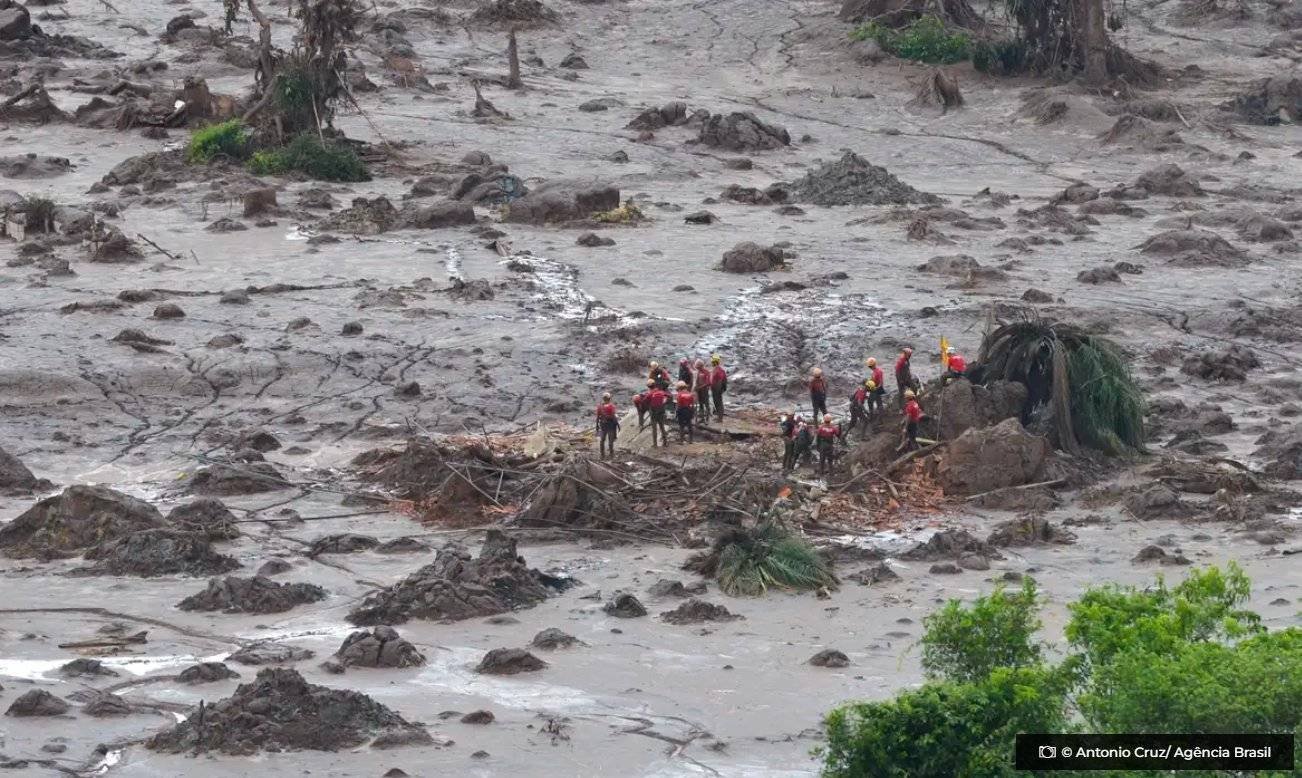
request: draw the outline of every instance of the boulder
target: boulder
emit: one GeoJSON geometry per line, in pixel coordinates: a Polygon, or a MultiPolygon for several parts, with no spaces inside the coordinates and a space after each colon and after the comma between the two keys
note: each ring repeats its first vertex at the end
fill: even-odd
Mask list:
{"type": "Polygon", "coordinates": [[[71,706],[64,700],[42,689],[31,689],[16,699],[6,711],[5,715],[17,717],[45,717],[61,715],[68,712],[71,706]]]}
{"type": "Polygon", "coordinates": [[[187,667],[178,676],[179,681],[188,685],[194,685],[230,679],[239,678],[239,674],[221,662],[203,662],[187,667]]]}
{"type": "Polygon", "coordinates": [[[195,473],[190,482],[190,489],[194,494],[224,496],[261,493],[289,487],[290,485],[269,462],[240,463],[236,466],[224,464],[215,464],[202,469],[195,473]]]}
{"type": "Polygon", "coordinates": [[[468,202],[450,200],[418,205],[410,205],[403,209],[401,216],[404,227],[418,229],[437,229],[455,226],[471,225],[475,223],[475,215],[472,205],[468,202]]]}
{"type": "Polygon", "coordinates": [[[775,269],[785,267],[785,252],[776,246],[765,247],[753,242],[746,241],[737,244],[731,249],[724,253],[718,269],[732,273],[745,273],[768,272],[775,269]]]}
{"type": "Polygon", "coordinates": [[[697,141],[704,145],[739,152],[775,149],[790,145],[790,135],[785,128],[763,122],[750,112],[734,112],[727,114],[714,114],[703,122],[697,141]]]}
{"type": "Polygon", "coordinates": [[[596,213],[612,210],[620,206],[620,193],[617,187],[594,182],[552,181],[543,184],[508,205],[504,218],[505,222],[537,224],[574,221],[585,219],[596,213]]]}
{"type": "Polygon", "coordinates": [[[474,670],[479,673],[493,675],[512,675],[524,672],[535,672],[547,668],[547,663],[525,650],[513,648],[497,648],[488,652],[474,670]]]}
{"type": "Polygon", "coordinates": [[[32,32],[29,13],[25,6],[17,3],[8,3],[0,13],[0,41],[14,41],[28,38],[32,32]]]}
{"type": "Polygon", "coordinates": [[[221,501],[214,498],[200,498],[173,508],[166,517],[166,521],[173,526],[182,530],[202,533],[211,540],[232,540],[239,537],[240,533],[235,523],[236,519],[234,515],[221,501]]]}
{"type": "Polygon", "coordinates": [[[843,668],[849,666],[850,662],[848,657],[841,651],[834,649],[825,649],[812,656],[808,661],[809,664],[817,667],[834,668],[843,668]]]}
{"type": "Polygon", "coordinates": [[[634,618],[646,616],[648,612],[639,600],[633,595],[629,593],[617,593],[612,599],[603,606],[604,613],[620,618],[634,618]]]}
{"type": "Polygon", "coordinates": [[[970,429],[991,426],[1009,418],[1020,416],[1029,392],[1023,383],[995,380],[985,386],[975,385],[964,379],[959,379],[949,383],[941,389],[935,408],[944,410],[937,412],[940,440],[954,440],[970,429]]]}
{"type": "Polygon", "coordinates": [[[1151,194],[1158,194],[1176,197],[1196,197],[1206,194],[1197,181],[1176,164],[1168,163],[1146,171],[1139,176],[1135,183],[1136,186],[1147,191],[1151,194]]]}
{"type": "Polygon", "coordinates": [[[243,195],[243,214],[244,218],[259,216],[265,213],[274,211],[277,207],[277,193],[275,189],[270,187],[253,189],[243,195]]]}
{"type": "Polygon", "coordinates": [[[941,460],[938,473],[942,488],[947,495],[972,495],[1004,487],[1021,485],[1033,482],[1042,472],[1051,450],[1048,440],[1025,430],[1017,418],[1009,418],[992,427],[983,429],[970,429],[949,444],[948,449],[941,460]]]}
{"type": "Polygon", "coordinates": [[[37,479],[21,460],[0,446],[0,493],[11,494],[26,494],[49,487],[50,483],[42,479],[37,479]]]}
{"type": "Polygon", "coordinates": [[[390,627],[378,626],[373,629],[354,632],[347,637],[335,655],[340,664],[347,667],[396,668],[413,667],[423,665],[426,659],[410,642],[400,637],[397,631],[390,627]]]}
{"type": "Polygon", "coordinates": [[[93,561],[93,565],[75,571],[82,575],[106,575],[152,577],[179,574],[202,576],[221,574],[241,567],[239,562],[214,550],[206,536],[199,533],[179,531],[174,529],[147,529],[113,541],[103,543],[86,552],[85,559],[93,561]]]}
{"type": "Polygon", "coordinates": [[[312,603],[325,599],[327,593],[322,587],[307,583],[277,583],[262,575],[257,575],[251,578],[231,576],[210,579],[206,589],[182,600],[177,607],[185,611],[219,611],[227,613],[245,613],[264,614],[285,612],[300,604],[312,603]]]}
{"type": "Polygon", "coordinates": [[[0,549],[8,556],[16,558],[59,558],[73,555],[103,542],[125,537],[140,530],[164,528],[166,524],[161,514],[152,506],[138,499],[106,487],[75,485],[67,488],[61,494],[39,501],[28,510],[0,528],[0,549]]]}
{"type": "Polygon", "coordinates": [[[551,651],[559,649],[585,645],[582,641],[556,628],[548,628],[536,633],[529,646],[551,651]]]}

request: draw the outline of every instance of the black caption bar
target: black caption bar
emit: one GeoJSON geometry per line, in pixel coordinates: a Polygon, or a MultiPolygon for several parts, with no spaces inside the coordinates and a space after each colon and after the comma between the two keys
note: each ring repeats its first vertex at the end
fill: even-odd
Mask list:
{"type": "Polygon", "coordinates": [[[1234,771],[1289,770],[1294,769],[1295,737],[1289,734],[1129,734],[1107,735],[1020,734],[1016,736],[1015,768],[1019,770],[1048,771],[1065,770],[1227,770],[1234,771]]]}

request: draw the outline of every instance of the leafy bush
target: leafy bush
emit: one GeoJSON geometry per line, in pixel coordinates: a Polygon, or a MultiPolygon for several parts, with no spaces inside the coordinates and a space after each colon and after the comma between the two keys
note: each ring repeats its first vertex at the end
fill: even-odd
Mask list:
{"type": "Polygon", "coordinates": [[[1026,68],[1028,55],[1027,43],[1019,38],[1009,40],[995,41],[984,41],[974,44],[971,51],[971,60],[976,70],[994,75],[1009,75],[1021,72],[1026,68]]]}
{"type": "Polygon", "coordinates": [[[969,36],[961,32],[950,33],[943,22],[936,16],[928,15],[918,18],[905,28],[895,29],[873,21],[856,28],[850,35],[855,40],[875,40],[886,52],[904,59],[936,64],[950,64],[967,59],[970,55],[971,43],[969,36]]]}
{"type": "Polygon", "coordinates": [[[304,133],[297,136],[285,147],[260,151],[254,154],[249,163],[249,170],[257,175],[282,175],[295,171],[300,172],[315,179],[327,181],[354,182],[369,180],[370,176],[364,164],[354,151],[348,147],[329,143],[323,144],[317,136],[309,133],[304,133]]]}
{"type": "Polygon", "coordinates": [[[248,157],[250,142],[250,132],[240,119],[232,119],[225,122],[215,124],[196,130],[191,136],[186,158],[188,162],[198,164],[208,163],[218,156],[224,156],[238,161],[248,157]]]}
{"type": "Polygon", "coordinates": [[[1040,664],[1041,646],[1034,636],[1040,625],[1038,617],[1038,599],[1035,584],[1028,577],[1020,591],[1009,593],[998,587],[992,595],[978,598],[968,609],[954,599],[924,620],[922,666],[930,677],[975,683],[987,677],[997,668],[1034,666],[1040,664]]]}
{"type": "Polygon", "coordinates": [[[837,585],[837,581],[827,560],[807,542],[777,521],[766,520],[752,528],[740,528],[728,531],[717,538],[711,550],[695,555],[686,562],[684,567],[707,577],[716,577],[721,591],[734,596],[756,596],[764,594],[769,588],[783,588],[805,590],[837,585]]]}

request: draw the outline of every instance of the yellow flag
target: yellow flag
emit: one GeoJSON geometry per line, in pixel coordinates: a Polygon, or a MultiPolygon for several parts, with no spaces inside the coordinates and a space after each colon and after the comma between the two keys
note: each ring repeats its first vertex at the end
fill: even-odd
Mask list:
{"type": "Polygon", "coordinates": [[[940,339],[940,347],[941,363],[944,368],[948,370],[949,356],[948,352],[949,344],[946,338],[943,335],[940,339]]]}

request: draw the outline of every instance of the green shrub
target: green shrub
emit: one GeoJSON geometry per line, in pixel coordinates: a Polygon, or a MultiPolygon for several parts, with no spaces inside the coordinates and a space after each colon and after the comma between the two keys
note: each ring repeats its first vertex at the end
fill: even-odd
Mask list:
{"type": "Polygon", "coordinates": [[[1020,39],[997,41],[983,41],[973,44],[971,51],[971,59],[975,70],[994,75],[1010,75],[1023,71],[1027,65],[1028,48],[1026,43],[1020,39]]]}
{"type": "Polygon", "coordinates": [[[693,555],[683,567],[704,576],[716,578],[722,591],[732,596],[756,596],[764,594],[770,587],[804,590],[835,586],[837,580],[828,561],[806,541],[776,520],[769,518],[752,527],[739,527],[722,533],[715,541],[710,550],[693,555]]]}
{"type": "Polygon", "coordinates": [[[248,156],[250,143],[250,132],[240,119],[232,119],[225,122],[215,124],[199,129],[192,133],[187,152],[187,161],[196,164],[207,163],[220,155],[237,160],[243,160],[248,156]]]}
{"type": "Polygon", "coordinates": [[[297,136],[283,148],[265,150],[255,153],[249,163],[249,170],[256,175],[280,175],[297,171],[317,180],[347,182],[367,181],[370,177],[365,165],[353,150],[345,146],[322,142],[315,134],[304,133],[297,136]]]}
{"type": "Polygon", "coordinates": [[[872,21],[857,28],[850,35],[855,40],[875,40],[886,52],[904,59],[936,64],[950,64],[967,59],[970,55],[971,43],[968,35],[961,32],[950,33],[943,22],[935,16],[927,15],[917,19],[904,28],[896,29],[872,21]]]}
{"type": "Polygon", "coordinates": [[[1038,618],[1038,598],[1034,582],[1026,578],[1020,591],[1009,593],[998,587],[993,594],[977,598],[968,608],[956,599],[924,619],[922,666],[930,677],[961,682],[979,682],[999,667],[1022,667],[1039,665],[1041,656],[1041,645],[1034,637],[1041,624],[1038,618]]]}

